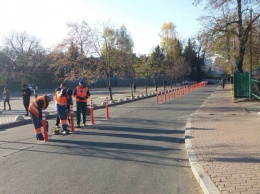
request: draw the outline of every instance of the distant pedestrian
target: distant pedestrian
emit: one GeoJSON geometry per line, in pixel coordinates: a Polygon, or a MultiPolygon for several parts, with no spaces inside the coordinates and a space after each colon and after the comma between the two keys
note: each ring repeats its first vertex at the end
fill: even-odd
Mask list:
{"type": "Polygon", "coordinates": [[[23,98],[23,104],[25,108],[26,112],[25,116],[28,116],[29,114],[28,108],[29,108],[30,101],[31,91],[27,86],[25,83],[22,87],[21,93],[23,98]]]}
{"type": "Polygon", "coordinates": [[[4,110],[6,110],[6,102],[9,106],[9,110],[11,110],[10,101],[10,93],[8,89],[7,88],[6,86],[4,89],[3,96],[4,94],[4,110]]]}
{"type": "Polygon", "coordinates": [[[222,86],[224,89],[225,85],[226,80],[224,76],[221,81],[222,86]]]}
{"type": "Polygon", "coordinates": [[[134,82],[133,85],[134,92],[136,92],[136,84],[134,82]]]}

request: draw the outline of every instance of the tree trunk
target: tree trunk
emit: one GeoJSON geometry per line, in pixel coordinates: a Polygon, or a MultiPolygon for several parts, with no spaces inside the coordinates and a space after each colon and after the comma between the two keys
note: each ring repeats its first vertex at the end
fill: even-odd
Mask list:
{"type": "Polygon", "coordinates": [[[243,64],[244,50],[246,50],[242,47],[244,47],[243,34],[242,16],[242,7],[241,0],[237,0],[237,6],[238,22],[238,31],[239,47],[239,54],[236,60],[236,64],[237,70],[240,74],[241,73],[243,72],[243,67],[242,69],[243,64]]]}
{"type": "Polygon", "coordinates": [[[243,72],[243,62],[245,51],[245,41],[242,40],[240,43],[239,54],[236,60],[236,64],[237,70],[240,74],[241,73],[243,72]]]}
{"type": "Polygon", "coordinates": [[[107,73],[107,86],[109,91],[110,99],[111,100],[113,100],[112,93],[111,82],[111,78],[109,73],[107,73]]]}
{"type": "Polygon", "coordinates": [[[133,97],[133,85],[131,81],[132,80],[129,80],[131,91],[131,97],[133,97]]]}
{"type": "Polygon", "coordinates": [[[145,77],[145,84],[146,96],[147,94],[147,79],[145,77]]]}
{"type": "Polygon", "coordinates": [[[158,88],[156,80],[154,77],[153,80],[155,85],[156,91],[157,93],[157,86],[158,88]]]}

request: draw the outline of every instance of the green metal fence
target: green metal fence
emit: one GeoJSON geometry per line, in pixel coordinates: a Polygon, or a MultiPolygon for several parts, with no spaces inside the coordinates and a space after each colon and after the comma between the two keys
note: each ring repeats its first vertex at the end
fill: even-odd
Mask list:
{"type": "Polygon", "coordinates": [[[260,81],[253,79],[251,79],[252,87],[252,94],[251,92],[252,96],[253,96],[259,99],[260,99],[260,81]]]}
{"type": "Polygon", "coordinates": [[[244,73],[234,73],[234,96],[237,98],[250,98],[252,97],[251,86],[251,74],[247,72],[242,72],[244,73]]]}
{"type": "Polygon", "coordinates": [[[250,98],[254,97],[260,99],[260,81],[255,79],[253,79],[252,80],[251,75],[249,72],[246,72],[242,73],[234,73],[233,78],[234,76],[234,83],[233,81],[234,87],[234,97],[239,98],[250,98]]]}

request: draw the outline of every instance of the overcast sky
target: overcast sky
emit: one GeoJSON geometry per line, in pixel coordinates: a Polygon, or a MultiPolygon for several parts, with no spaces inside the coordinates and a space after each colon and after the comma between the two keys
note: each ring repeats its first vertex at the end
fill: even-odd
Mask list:
{"type": "Polygon", "coordinates": [[[49,48],[62,41],[67,36],[68,30],[66,24],[70,22],[80,21],[84,20],[91,25],[98,23],[109,23],[118,29],[123,23],[131,35],[134,43],[134,52],[141,54],[146,54],[151,53],[154,48],[160,44],[160,39],[161,27],[163,23],[171,22],[175,24],[178,38],[182,40],[186,40],[196,34],[200,28],[197,18],[203,15],[202,6],[196,7],[192,5],[193,0],[0,0],[0,23],[1,27],[0,36],[0,45],[2,45],[3,37],[15,31],[16,32],[24,31],[31,35],[33,35],[40,39],[43,46],[49,48]]]}

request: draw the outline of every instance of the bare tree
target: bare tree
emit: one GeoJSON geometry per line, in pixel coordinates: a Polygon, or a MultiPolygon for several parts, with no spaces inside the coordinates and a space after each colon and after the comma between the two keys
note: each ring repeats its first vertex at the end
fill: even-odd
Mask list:
{"type": "MultiPolygon", "coordinates": [[[[221,38],[226,39],[225,37],[232,34],[236,38],[238,46],[236,50],[235,58],[236,67],[238,72],[243,72],[243,64],[246,48],[249,38],[249,33],[253,24],[260,18],[259,4],[259,0],[235,0],[237,1],[229,0],[206,0],[206,9],[210,11],[210,15],[205,17],[206,16],[200,18],[203,23],[204,29],[204,34],[207,40],[207,44],[214,44],[215,38],[221,38]],[[254,8],[254,13],[252,19],[253,20],[249,20],[250,16],[250,9],[254,8]]],[[[194,0],[194,3],[197,4],[204,0],[194,0]]]]}
{"type": "Polygon", "coordinates": [[[100,63],[101,59],[96,57],[98,56],[94,47],[93,32],[94,31],[84,20],[80,22],[70,22],[66,24],[69,30],[68,37],[56,46],[49,56],[52,62],[50,67],[56,74],[60,81],[69,80],[84,79],[88,83],[93,83],[97,81],[100,76],[100,71],[101,67],[100,63]]]}
{"type": "Polygon", "coordinates": [[[4,47],[3,51],[7,57],[9,57],[15,64],[13,71],[18,78],[24,77],[28,77],[32,83],[34,83],[36,79],[36,72],[38,71],[40,66],[44,65],[45,57],[45,51],[41,45],[40,41],[34,36],[31,36],[25,32],[15,32],[4,38],[4,47]]]}

